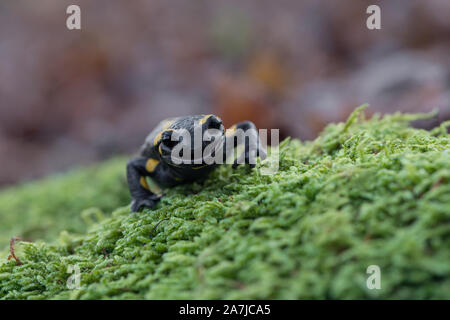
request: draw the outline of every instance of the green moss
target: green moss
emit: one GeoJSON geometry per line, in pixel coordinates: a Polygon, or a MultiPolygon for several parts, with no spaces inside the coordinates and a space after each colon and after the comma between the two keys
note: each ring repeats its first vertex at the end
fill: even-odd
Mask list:
{"type": "Polygon", "coordinates": [[[37,239],[52,240],[63,230],[77,233],[86,232],[86,218],[79,214],[84,209],[95,205],[102,210],[109,211],[127,202],[129,197],[125,191],[127,183],[124,174],[125,170],[123,164],[126,159],[116,159],[102,165],[80,170],[74,170],[70,173],[63,175],[56,175],[52,178],[9,189],[0,193],[0,248],[13,236],[19,235],[26,240],[33,241],[37,239]]]}
{"type": "Polygon", "coordinates": [[[21,242],[15,246],[22,265],[4,258],[0,268],[0,297],[6,299],[79,298],[83,299],[114,298],[180,299],[303,298],[450,298],[450,139],[444,127],[430,132],[409,127],[408,122],[422,116],[399,114],[365,121],[359,108],[347,122],[328,126],[316,141],[303,143],[297,140],[284,140],[280,152],[280,170],[269,177],[243,166],[234,171],[226,165],[215,170],[207,181],[166,190],[166,196],[155,209],[133,214],[129,213],[127,188],[124,179],[125,159],[118,159],[101,166],[6,191],[0,194],[1,241],[4,248],[12,235],[47,241],[21,242]],[[368,265],[378,265],[381,269],[381,290],[368,290],[366,286],[368,265]],[[68,265],[78,265],[81,270],[81,290],[69,290],[66,285],[68,265]],[[153,233],[155,225],[165,218],[153,233]]]}

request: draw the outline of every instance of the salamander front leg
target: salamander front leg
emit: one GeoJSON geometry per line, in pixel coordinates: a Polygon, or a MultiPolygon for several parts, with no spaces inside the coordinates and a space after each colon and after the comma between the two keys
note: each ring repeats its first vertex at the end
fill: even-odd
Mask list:
{"type": "Polygon", "coordinates": [[[161,197],[151,192],[148,185],[145,177],[150,176],[150,172],[147,172],[146,165],[150,159],[144,157],[140,157],[129,161],[127,165],[127,179],[129,187],[132,200],[131,203],[131,211],[136,212],[140,211],[144,207],[150,208],[154,207],[161,197]]]}
{"type": "Polygon", "coordinates": [[[248,121],[244,121],[233,126],[228,130],[230,130],[227,136],[227,144],[231,142],[234,148],[239,145],[244,144],[244,150],[233,163],[233,168],[235,168],[240,164],[248,164],[251,168],[255,167],[256,163],[256,159],[258,156],[263,160],[267,157],[267,153],[259,138],[258,132],[256,126],[252,122],[248,121]]]}

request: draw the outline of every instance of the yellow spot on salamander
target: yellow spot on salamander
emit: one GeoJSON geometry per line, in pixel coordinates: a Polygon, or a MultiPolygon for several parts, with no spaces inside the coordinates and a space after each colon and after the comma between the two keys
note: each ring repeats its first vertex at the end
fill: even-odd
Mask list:
{"type": "Polygon", "coordinates": [[[155,147],[158,143],[159,143],[162,137],[162,135],[163,131],[159,132],[161,133],[158,133],[154,139],[153,143],[155,147]]]}
{"type": "Polygon", "coordinates": [[[152,172],[154,171],[156,167],[159,163],[159,161],[154,159],[149,159],[146,163],[145,167],[147,171],[151,173],[152,172]]]}
{"type": "Polygon", "coordinates": [[[149,187],[146,180],[144,176],[141,176],[140,181],[141,186],[146,189],[149,190],[149,187]]]}
{"type": "Polygon", "coordinates": [[[227,136],[231,136],[235,133],[236,129],[236,125],[233,125],[233,126],[226,130],[226,131],[225,135],[227,136]]]}
{"type": "Polygon", "coordinates": [[[213,114],[210,114],[203,117],[203,118],[199,120],[199,122],[202,126],[212,115],[213,114]]]}

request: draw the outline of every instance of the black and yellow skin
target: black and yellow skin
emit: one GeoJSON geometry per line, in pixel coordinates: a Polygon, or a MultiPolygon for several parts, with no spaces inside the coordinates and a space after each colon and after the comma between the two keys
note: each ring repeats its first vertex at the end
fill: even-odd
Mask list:
{"type": "MultiPolygon", "coordinates": [[[[238,142],[234,134],[237,129],[250,130],[257,136],[257,130],[254,124],[249,121],[244,121],[233,126],[225,132],[222,122],[217,116],[211,115],[197,115],[167,119],[161,122],[147,137],[140,151],[140,156],[129,161],[127,165],[127,179],[132,199],[131,206],[131,212],[138,212],[142,207],[152,208],[161,197],[150,191],[145,177],[149,177],[162,187],[170,187],[184,183],[200,180],[206,178],[208,174],[218,164],[174,164],[171,159],[171,151],[178,142],[171,139],[173,132],[180,129],[188,130],[192,138],[194,135],[194,126],[201,126],[202,131],[209,129],[215,129],[221,131],[220,142],[224,148],[229,147],[235,148],[238,142]]],[[[246,139],[244,151],[241,157],[245,161],[242,163],[249,163],[249,144],[246,139]]],[[[256,156],[266,158],[266,152],[263,146],[259,142],[258,138],[257,152],[256,156]]],[[[210,142],[202,142],[202,150],[207,146],[210,142]]],[[[232,166],[237,167],[237,158],[232,166]]],[[[249,166],[254,168],[254,164],[249,166]]]]}

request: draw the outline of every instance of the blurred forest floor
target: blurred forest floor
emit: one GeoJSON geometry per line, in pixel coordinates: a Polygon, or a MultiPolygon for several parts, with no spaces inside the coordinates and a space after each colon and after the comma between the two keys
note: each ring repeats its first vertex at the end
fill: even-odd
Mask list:
{"type": "Polygon", "coordinates": [[[366,8],[370,4],[362,1],[283,0],[279,1],[258,0],[148,1],[76,1],[82,12],[82,31],[68,31],[65,25],[66,9],[72,1],[40,0],[7,0],[0,3],[0,164],[0,186],[5,186],[108,158],[113,155],[136,152],[146,135],[160,120],[171,116],[204,113],[217,113],[227,125],[247,119],[254,121],[259,128],[279,128],[283,137],[290,135],[302,139],[313,139],[328,122],[344,120],[354,108],[363,103],[370,103],[369,112],[428,112],[435,108],[440,109],[436,119],[415,124],[429,129],[450,117],[450,0],[400,0],[372,1],[381,7],[382,30],[366,29],[366,8]]]}

